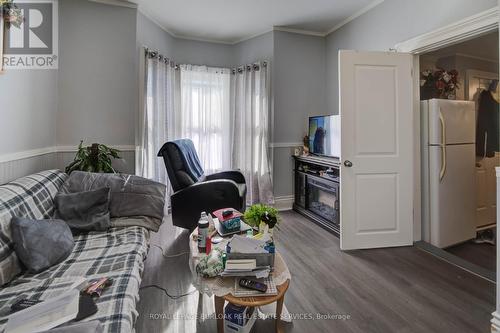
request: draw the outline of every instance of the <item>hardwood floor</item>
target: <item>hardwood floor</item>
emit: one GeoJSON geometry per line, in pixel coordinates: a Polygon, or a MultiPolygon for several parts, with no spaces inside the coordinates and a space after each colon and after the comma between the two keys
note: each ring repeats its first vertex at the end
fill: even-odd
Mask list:
{"type": "Polygon", "coordinates": [[[496,246],[487,243],[477,244],[471,241],[465,243],[451,247],[445,250],[463,259],[473,263],[490,271],[495,272],[496,270],[496,246]]]}
{"type": "MultiPolygon", "coordinates": [[[[292,275],[291,284],[285,298],[285,304],[293,316],[309,316],[342,314],[350,316],[345,320],[309,320],[297,318],[285,326],[285,332],[489,332],[491,315],[495,307],[495,285],[440,260],[414,247],[410,247],[342,252],[337,238],[296,213],[284,212],[280,230],[275,231],[277,248],[286,260],[292,275]]],[[[213,298],[201,296],[196,292],[176,300],[170,298],[157,289],[143,289],[138,307],[139,316],[136,325],[136,332],[216,332],[213,298]]],[[[188,265],[188,254],[165,259],[157,248],[151,247],[147,261],[142,285],[157,284],[167,289],[170,294],[181,294],[193,291],[192,280],[188,265]]],[[[159,233],[152,235],[151,242],[162,246],[168,255],[189,251],[186,232],[165,222],[159,233]]],[[[273,332],[275,323],[271,320],[258,320],[253,332],[273,332]]]]}

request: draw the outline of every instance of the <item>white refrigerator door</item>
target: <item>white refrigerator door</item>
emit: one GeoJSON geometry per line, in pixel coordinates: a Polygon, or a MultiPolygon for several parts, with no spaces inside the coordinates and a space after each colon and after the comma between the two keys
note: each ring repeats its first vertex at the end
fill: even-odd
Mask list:
{"type": "Polygon", "coordinates": [[[438,144],[454,144],[475,143],[476,122],[475,119],[475,103],[468,101],[458,101],[439,99],[433,99],[428,101],[429,123],[428,133],[429,137],[429,144],[433,145],[438,144]]]}
{"type": "Polygon", "coordinates": [[[475,205],[476,201],[475,174],[475,144],[466,144],[465,145],[429,146],[429,153],[430,233],[430,243],[438,247],[442,248],[466,241],[475,237],[475,205]]]}

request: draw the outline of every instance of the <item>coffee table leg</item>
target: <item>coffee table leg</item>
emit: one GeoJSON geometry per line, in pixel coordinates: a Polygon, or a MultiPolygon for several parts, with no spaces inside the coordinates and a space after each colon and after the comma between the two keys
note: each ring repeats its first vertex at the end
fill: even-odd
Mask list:
{"type": "Polygon", "coordinates": [[[224,333],[224,322],[223,318],[224,306],[225,301],[224,298],[220,297],[214,295],[215,309],[217,325],[217,332],[220,333],[224,333]]]}
{"type": "Polygon", "coordinates": [[[284,299],[284,295],[279,299],[277,301],[276,307],[276,311],[275,328],[277,333],[282,333],[283,331],[282,326],[281,315],[283,307],[284,299]]]}

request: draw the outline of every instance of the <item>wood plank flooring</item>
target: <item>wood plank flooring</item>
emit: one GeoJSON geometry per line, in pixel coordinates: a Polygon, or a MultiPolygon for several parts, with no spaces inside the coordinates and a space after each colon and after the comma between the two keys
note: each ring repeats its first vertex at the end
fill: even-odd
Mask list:
{"type": "MultiPolygon", "coordinates": [[[[310,316],[344,314],[350,317],[346,320],[317,320],[296,318],[293,322],[285,325],[285,332],[399,332],[489,332],[491,315],[495,307],[495,285],[466,272],[414,247],[410,247],[342,252],[339,248],[339,239],[303,217],[293,212],[284,212],[281,227],[275,233],[278,250],[286,260],[292,275],[291,284],[285,298],[285,304],[292,315],[306,317],[310,316]]],[[[136,325],[136,332],[216,332],[213,299],[205,295],[201,296],[196,292],[176,300],[170,298],[157,289],[142,289],[138,306],[139,316],[136,325]]],[[[151,247],[145,266],[145,271],[142,285],[157,284],[167,289],[170,294],[181,294],[193,291],[192,280],[188,265],[188,254],[170,258],[163,257],[157,248],[151,247]]],[[[152,235],[151,242],[162,246],[168,255],[189,251],[187,232],[166,222],[158,233],[152,235]]],[[[272,320],[258,320],[253,332],[273,332],[274,324],[272,320]]]]}
{"type": "Polygon", "coordinates": [[[465,243],[454,246],[446,249],[446,251],[455,255],[463,259],[473,263],[495,273],[496,269],[496,246],[491,244],[486,243],[478,244],[470,241],[465,243]]]}

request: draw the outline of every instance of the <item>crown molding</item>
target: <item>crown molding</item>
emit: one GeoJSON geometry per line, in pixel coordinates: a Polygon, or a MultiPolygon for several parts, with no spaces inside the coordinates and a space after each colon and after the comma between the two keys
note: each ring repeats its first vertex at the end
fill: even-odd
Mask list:
{"type": "Polygon", "coordinates": [[[321,37],[325,37],[327,35],[323,32],[321,32],[306,30],[299,29],[289,28],[281,26],[275,26],[274,28],[273,26],[273,31],[287,32],[292,33],[305,35],[321,37]]]}
{"type": "Polygon", "coordinates": [[[177,38],[176,34],[171,31],[162,24],[159,22],[151,15],[147,12],[143,10],[143,8],[139,6],[138,8],[138,12],[140,13],[152,22],[163,30],[172,37],[175,38],[177,38]]]}
{"type": "Polygon", "coordinates": [[[124,0],[88,0],[89,2],[93,2],[108,5],[113,6],[124,7],[128,8],[137,9],[138,7],[138,5],[134,3],[124,0]]]}
{"type": "Polygon", "coordinates": [[[438,55],[431,55],[425,54],[426,57],[436,61],[443,58],[454,57],[458,57],[471,59],[478,60],[486,62],[494,63],[498,64],[500,62],[497,60],[492,58],[488,58],[460,52],[448,52],[450,53],[445,53],[438,55]]]}
{"type": "MultiPolygon", "coordinates": [[[[144,10],[142,6],[138,6],[138,11],[174,38],[179,39],[211,43],[227,45],[235,45],[240,43],[266,34],[273,31],[287,32],[292,33],[320,37],[325,37],[362,15],[369,11],[386,0],[375,0],[335,26],[331,29],[325,32],[307,30],[284,27],[285,26],[275,26],[270,29],[267,29],[261,32],[242,38],[230,41],[226,41],[181,35],[175,33],[156,20],[151,14],[144,10]]],[[[87,1],[104,2],[110,1],[115,2],[119,2],[119,0],[89,0],[87,1]]]]}
{"type": "Polygon", "coordinates": [[[262,36],[268,33],[273,32],[274,29],[269,29],[262,32],[251,35],[247,37],[242,38],[234,41],[232,44],[232,45],[236,45],[243,42],[262,36]]]}
{"type": "Polygon", "coordinates": [[[397,44],[394,48],[399,52],[407,52],[415,54],[421,54],[432,51],[454,44],[459,43],[478,36],[491,32],[499,28],[499,7],[494,7],[490,9],[466,18],[457,22],[397,44]]]}
{"type": "Polygon", "coordinates": [[[352,21],[371,10],[385,1],[386,0],[376,0],[364,7],[336,25],[325,33],[324,36],[327,36],[332,33],[339,29],[345,25],[352,21]]]}

